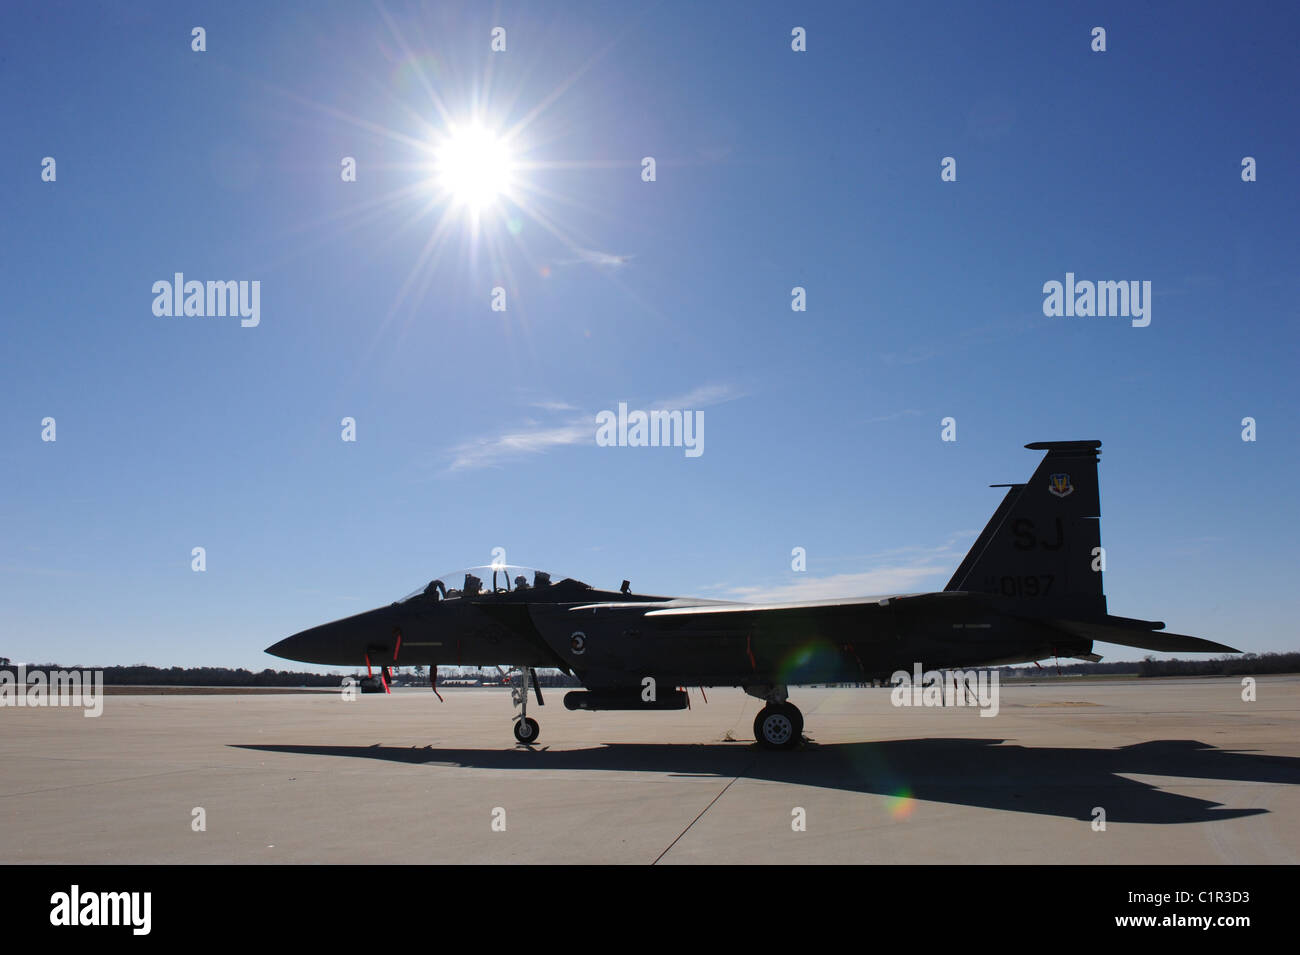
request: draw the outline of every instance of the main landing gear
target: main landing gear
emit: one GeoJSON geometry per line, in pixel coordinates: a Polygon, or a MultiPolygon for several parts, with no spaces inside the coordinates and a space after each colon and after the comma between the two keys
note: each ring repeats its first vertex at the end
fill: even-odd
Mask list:
{"type": "Polygon", "coordinates": [[[768,749],[793,749],[802,743],[803,718],[799,709],[788,701],[786,688],[782,686],[745,686],[746,692],[766,701],[766,705],[758,712],[753,725],[755,738],[760,747],[768,749]]]}

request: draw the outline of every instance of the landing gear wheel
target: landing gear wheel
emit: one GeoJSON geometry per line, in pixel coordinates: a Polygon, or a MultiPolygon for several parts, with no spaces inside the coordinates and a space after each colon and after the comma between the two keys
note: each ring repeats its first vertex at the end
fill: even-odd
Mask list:
{"type": "Polygon", "coordinates": [[[518,742],[524,744],[530,744],[535,743],[538,738],[540,730],[537,721],[529,717],[526,717],[515,722],[514,727],[514,734],[518,742]]]}
{"type": "Polygon", "coordinates": [[[793,704],[787,703],[770,703],[763,707],[755,718],[754,725],[755,739],[761,747],[769,749],[791,749],[799,745],[802,741],[803,718],[799,710],[793,704]]]}

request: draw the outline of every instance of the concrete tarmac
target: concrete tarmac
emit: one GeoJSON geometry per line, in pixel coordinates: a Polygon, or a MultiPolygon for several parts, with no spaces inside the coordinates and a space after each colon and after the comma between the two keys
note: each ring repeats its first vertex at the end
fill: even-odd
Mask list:
{"type": "Polygon", "coordinates": [[[999,713],[990,719],[971,707],[894,707],[889,689],[793,689],[791,698],[805,714],[807,746],[795,752],[758,751],[751,725],[760,703],[737,690],[691,691],[691,711],[653,713],[570,713],[552,689],[543,708],[529,707],[542,729],[532,750],[513,743],[508,692],[491,688],[443,690],[444,704],[425,688],[343,700],[340,695],[107,696],[99,719],[72,708],[0,708],[0,861],[8,863],[656,863],[1300,863],[1300,677],[1263,677],[1254,702],[1244,702],[1239,678],[1002,684],[999,713]]]}

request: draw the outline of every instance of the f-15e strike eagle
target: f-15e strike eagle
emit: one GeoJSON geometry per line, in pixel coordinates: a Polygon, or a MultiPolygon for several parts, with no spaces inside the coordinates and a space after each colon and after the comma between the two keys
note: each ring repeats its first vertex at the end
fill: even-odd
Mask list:
{"type": "Polygon", "coordinates": [[[1098,441],[1035,442],[1024,447],[1047,453],[1027,483],[1007,485],[1004,498],[943,591],[852,599],[756,604],[632,594],[626,581],[619,592],[597,590],[576,580],[505,565],[478,568],[434,580],[421,590],[393,604],[303,631],[273,645],[267,652],[290,660],[331,665],[379,667],[386,689],[389,666],[438,665],[513,665],[523,677],[515,692],[514,736],[527,745],[539,739],[539,724],[527,714],[530,683],[540,704],[544,703],[534,668],[553,667],[577,676],[586,689],[568,692],[563,702],[572,710],[674,710],[688,707],[686,687],[738,686],[766,703],[753,722],[756,741],[766,748],[793,748],[802,742],[803,715],[787,698],[790,685],[881,680],[920,663],[933,670],[1012,664],[1057,657],[1094,659],[1093,640],[1156,651],[1236,653],[1233,648],[1199,638],[1163,632],[1164,624],[1108,614],[1100,568],[1098,441]]]}

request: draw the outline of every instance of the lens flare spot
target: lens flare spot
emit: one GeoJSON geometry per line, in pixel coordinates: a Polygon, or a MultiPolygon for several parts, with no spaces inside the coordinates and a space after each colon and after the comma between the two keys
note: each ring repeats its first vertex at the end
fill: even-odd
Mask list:
{"type": "Polygon", "coordinates": [[[915,809],[917,801],[913,797],[910,790],[905,787],[887,798],[887,809],[892,818],[896,820],[905,820],[911,816],[915,809]]]}
{"type": "Polygon", "coordinates": [[[840,655],[830,643],[821,639],[815,639],[794,648],[782,659],[778,668],[779,682],[788,685],[797,685],[823,681],[835,678],[841,667],[840,655]]]}

